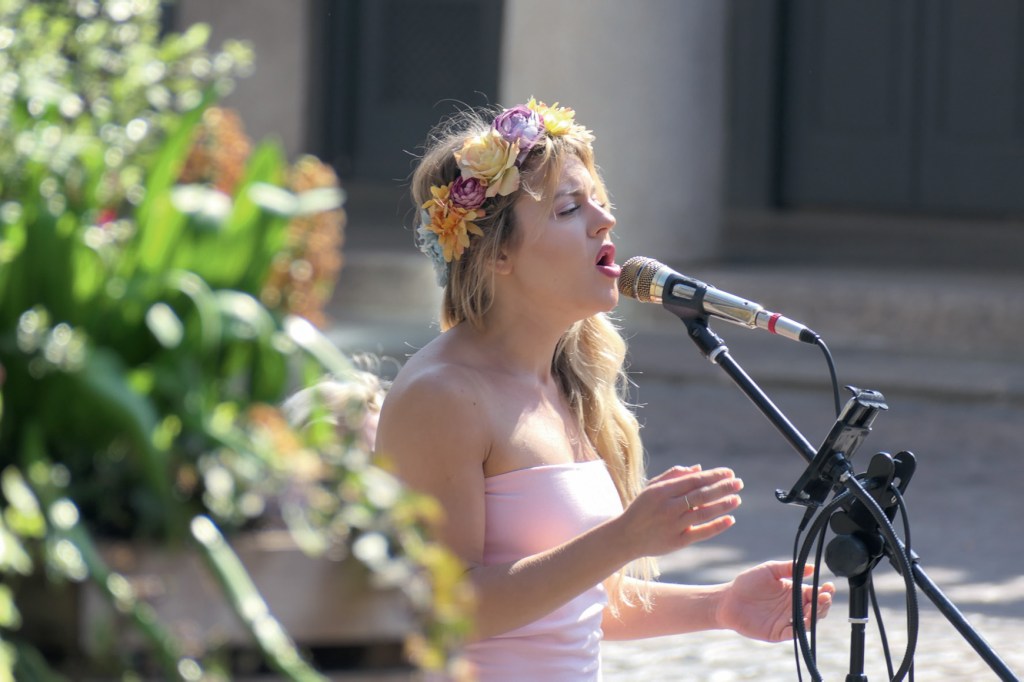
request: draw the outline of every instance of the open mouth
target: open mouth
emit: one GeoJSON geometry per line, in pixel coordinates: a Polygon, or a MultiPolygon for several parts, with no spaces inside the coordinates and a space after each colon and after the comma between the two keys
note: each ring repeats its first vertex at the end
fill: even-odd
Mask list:
{"type": "Polygon", "coordinates": [[[599,251],[596,263],[596,268],[605,276],[613,279],[618,278],[621,272],[620,266],[615,263],[615,249],[613,245],[609,244],[604,244],[599,251]]]}
{"type": "Polygon", "coordinates": [[[598,255],[597,264],[599,266],[610,266],[614,265],[615,249],[613,245],[609,244],[604,244],[600,250],[598,255]]]}

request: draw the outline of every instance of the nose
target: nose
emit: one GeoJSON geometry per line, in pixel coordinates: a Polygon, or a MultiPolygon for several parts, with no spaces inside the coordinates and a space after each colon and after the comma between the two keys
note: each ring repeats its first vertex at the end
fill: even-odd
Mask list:
{"type": "Polygon", "coordinates": [[[594,199],[590,199],[590,203],[594,210],[591,220],[591,233],[595,236],[601,235],[612,230],[616,224],[616,218],[611,212],[608,206],[594,199]]]}

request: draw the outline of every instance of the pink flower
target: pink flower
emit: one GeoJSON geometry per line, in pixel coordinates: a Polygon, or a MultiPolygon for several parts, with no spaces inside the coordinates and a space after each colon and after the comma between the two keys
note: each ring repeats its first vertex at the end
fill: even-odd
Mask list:
{"type": "Polygon", "coordinates": [[[516,160],[517,165],[522,162],[528,152],[540,139],[545,130],[543,120],[537,112],[523,105],[519,105],[505,110],[494,120],[493,126],[501,135],[504,139],[510,143],[518,142],[520,151],[516,160]]]}
{"type": "Polygon", "coordinates": [[[103,227],[117,219],[117,212],[112,208],[104,208],[98,214],[96,222],[98,226],[103,227]]]}
{"type": "Polygon", "coordinates": [[[486,199],[486,186],[475,178],[467,178],[459,176],[452,184],[449,195],[452,202],[455,206],[471,209],[475,209],[480,207],[486,199]]]}

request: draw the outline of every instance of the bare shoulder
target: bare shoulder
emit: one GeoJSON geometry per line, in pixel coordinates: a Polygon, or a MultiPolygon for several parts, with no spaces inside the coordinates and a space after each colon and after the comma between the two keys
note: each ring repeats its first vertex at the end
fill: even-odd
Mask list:
{"type": "Polygon", "coordinates": [[[431,415],[440,412],[446,416],[445,421],[452,424],[461,423],[471,424],[479,421],[479,412],[485,399],[485,381],[473,367],[447,361],[442,354],[432,352],[414,355],[400,371],[388,392],[384,405],[384,411],[398,411],[406,418],[422,414],[431,415]]]}
{"type": "Polygon", "coordinates": [[[381,412],[377,438],[378,452],[395,459],[400,468],[409,463],[407,459],[419,455],[435,455],[441,451],[446,459],[453,456],[483,462],[489,449],[490,431],[486,405],[486,381],[474,367],[448,360],[442,346],[429,345],[410,358],[400,371],[389,390],[381,412]]]}
{"type": "Polygon", "coordinates": [[[377,432],[376,449],[379,455],[393,464],[399,477],[412,488],[433,497],[447,513],[440,539],[470,566],[482,563],[484,542],[484,463],[490,454],[493,430],[486,403],[486,380],[471,365],[449,359],[461,357],[444,343],[431,343],[406,362],[388,392],[381,411],[377,432]]]}
{"type": "Polygon", "coordinates": [[[388,392],[388,401],[404,401],[411,397],[424,397],[424,393],[451,400],[475,402],[481,400],[480,389],[482,380],[477,370],[467,365],[448,360],[442,352],[428,346],[410,358],[399,372],[388,392]]]}

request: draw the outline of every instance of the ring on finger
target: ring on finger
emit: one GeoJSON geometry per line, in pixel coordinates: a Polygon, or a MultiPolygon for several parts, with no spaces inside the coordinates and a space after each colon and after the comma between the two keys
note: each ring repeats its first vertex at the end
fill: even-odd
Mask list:
{"type": "Polygon", "coordinates": [[[687,511],[691,511],[695,508],[689,500],[687,495],[684,494],[684,501],[687,507],[687,511]]]}

